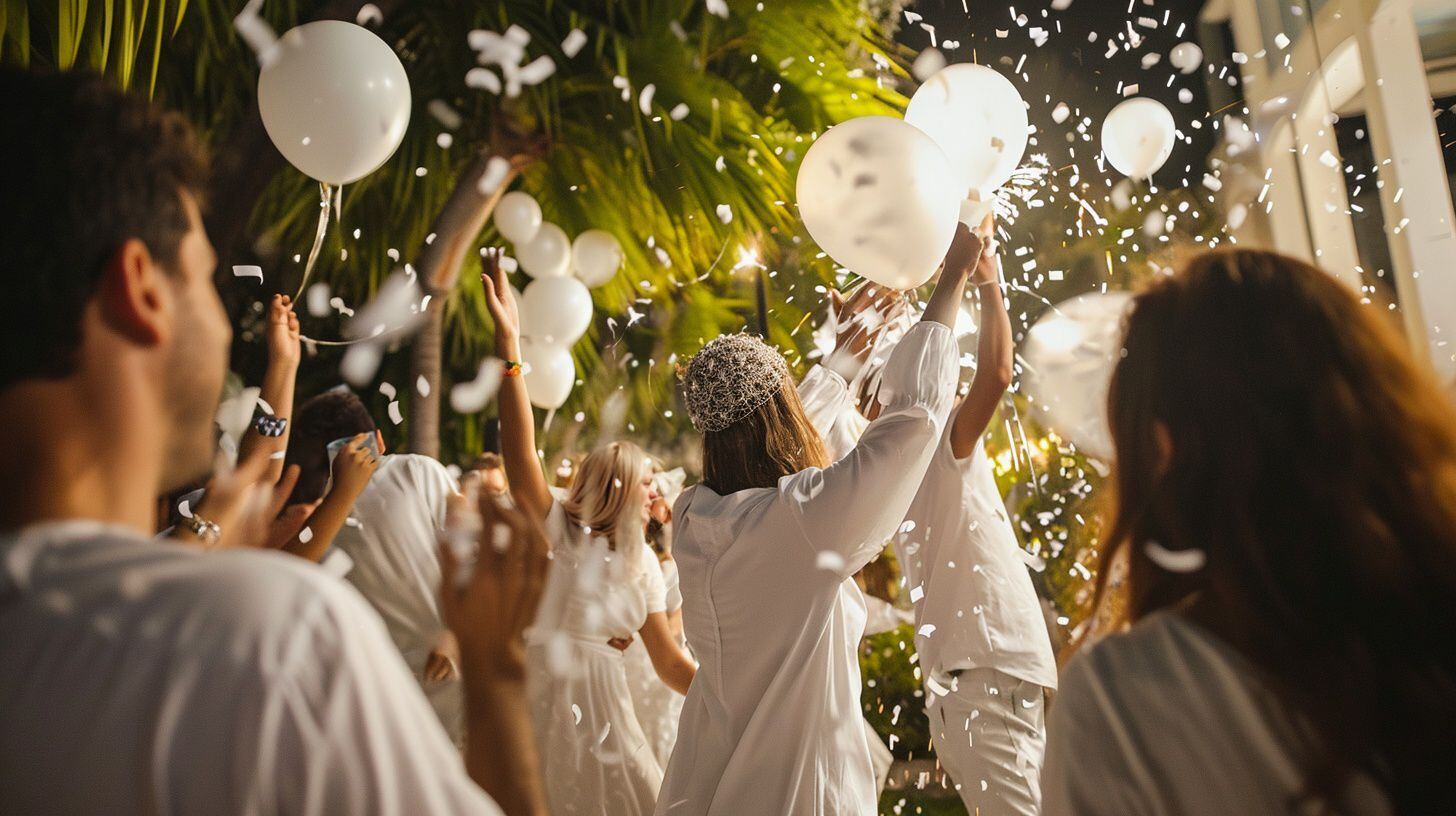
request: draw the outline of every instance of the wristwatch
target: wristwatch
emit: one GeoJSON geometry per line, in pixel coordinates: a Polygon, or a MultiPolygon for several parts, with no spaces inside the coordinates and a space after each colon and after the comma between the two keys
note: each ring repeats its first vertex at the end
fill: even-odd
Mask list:
{"type": "Polygon", "coordinates": [[[194,514],[192,516],[181,519],[178,524],[178,528],[189,531],[199,539],[205,547],[215,546],[221,537],[221,529],[219,525],[194,514]]]}
{"type": "Polygon", "coordinates": [[[281,437],[289,424],[287,418],[278,417],[274,415],[260,411],[254,420],[253,424],[256,431],[262,436],[268,438],[274,438],[281,437]]]}

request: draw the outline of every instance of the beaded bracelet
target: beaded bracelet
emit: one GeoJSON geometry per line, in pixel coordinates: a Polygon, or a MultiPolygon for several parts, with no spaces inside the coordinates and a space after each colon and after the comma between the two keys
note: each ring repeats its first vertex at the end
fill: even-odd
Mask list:
{"type": "Polygon", "coordinates": [[[503,361],[503,370],[502,375],[505,377],[514,377],[522,374],[522,364],[517,361],[508,361],[503,361]]]}

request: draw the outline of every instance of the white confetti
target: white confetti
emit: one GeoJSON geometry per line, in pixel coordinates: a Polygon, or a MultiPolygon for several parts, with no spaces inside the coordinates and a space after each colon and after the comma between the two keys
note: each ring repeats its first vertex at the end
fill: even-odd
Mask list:
{"type": "Polygon", "coordinates": [[[366,3],[359,10],[356,15],[356,23],[361,26],[378,25],[383,22],[383,12],[374,4],[370,3],[366,3]]]}
{"type": "Polygon", "coordinates": [[[419,395],[423,397],[428,397],[431,391],[431,387],[427,378],[423,375],[419,375],[416,382],[416,390],[419,395]]]}
{"type": "Polygon", "coordinates": [[[455,384],[451,389],[450,400],[451,409],[458,414],[468,414],[481,412],[497,392],[502,378],[502,364],[500,360],[489,357],[482,361],[475,380],[455,384]]]}
{"type": "Polygon", "coordinates": [[[946,66],[946,59],[941,51],[933,47],[928,47],[919,54],[912,65],[912,75],[918,80],[924,83],[946,66]]]}
{"type": "Polygon", "coordinates": [[[725,0],[705,0],[706,9],[710,13],[724,19],[729,18],[729,8],[725,0]]]}
{"type": "Polygon", "coordinates": [[[638,98],[638,105],[639,109],[643,115],[650,115],[652,101],[655,94],[655,85],[650,83],[642,88],[638,98]]]}
{"type": "Polygon", "coordinates": [[[566,57],[571,58],[575,57],[587,43],[588,39],[587,36],[581,29],[578,28],[571,30],[561,44],[561,48],[566,57]]]}
{"type": "Polygon", "coordinates": [[[402,424],[403,418],[398,400],[389,402],[388,409],[388,415],[391,421],[395,425],[402,424]]]}
{"type": "Polygon", "coordinates": [[[488,196],[494,193],[505,179],[510,170],[510,162],[501,156],[493,156],[487,163],[486,167],[476,187],[482,195],[488,196]]]}
{"type": "Polygon", "coordinates": [[[482,67],[476,67],[468,71],[465,77],[465,84],[469,87],[483,89],[495,94],[499,94],[502,88],[500,80],[494,72],[482,67]]]}
{"type": "Polygon", "coordinates": [[[716,215],[723,224],[729,224],[733,219],[733,213],[730,205],[726,204],[719,204],[716,208],[716,215]]]}
{"type": "Polygon", "coordinates": [[[669,113],[669,118],[674,121],[680,121],[686,118],[690,113],[690,107],[685,103],[679,103],[673,107],[669,113]]]}
{"type": "Polygon", "coordinates": [[[829,550],[823,550],[818,553],[816,559],[816,567],[819,569],[834,572],[839,572],[844,569],[845,563],[843,556],[836,552],[829,550]]]}
{"type": "Polygon", "coordinates": [[[235,277],[255,277],[260,285],[263,281],[264,277],[261,267],[254,265],[235,265],[233,268],[233,273],[235,277]]]}
{"type": "Polygon", "coordinates": [[[314,536],[313,532],[310,527],[305,526],[298,534],[298,538],[301,543],[308,543],[314,536]]]}
{"type": "Polygon", "coordinates": [[[1146,555],[1159,567],[1169,572],[1184,574],[1200,571],[1206,565],[1206,555],[1202,550],[1194,549],[1175,551],[1166,549],[1154,541],[1148,541],[1144,548],[1146,555]]]}

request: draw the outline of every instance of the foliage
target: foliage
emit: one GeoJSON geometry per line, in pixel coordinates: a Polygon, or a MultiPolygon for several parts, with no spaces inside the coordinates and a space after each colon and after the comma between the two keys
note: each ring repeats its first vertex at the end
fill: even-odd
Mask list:
{"type": "Polygon", "coordinates": [[[925,702],[919,668],[912,662],[914,635],[913,627],[907,624],[890,631],[869,636],[863,640],[860,651],[860,666],[863,679],[862,705],[866,718],[879,736],[887,742],[897,759],[923,758],[930,755],[930,737],[929,724],[924,708],[925,702]]]}

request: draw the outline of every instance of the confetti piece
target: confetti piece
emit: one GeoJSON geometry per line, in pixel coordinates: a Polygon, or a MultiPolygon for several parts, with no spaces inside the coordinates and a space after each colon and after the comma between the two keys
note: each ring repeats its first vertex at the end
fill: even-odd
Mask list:
{"type": "Polygon", "coordinates": [[[725,0],[705,0],[706,9],[710,13],[726,20],[729,16],[729,8],[725,0]]]}
{"type": "Polygon", "coordinates": [[[641,89],[638,99],[638,105],[639,109],[643,115],[650,115],[652,100],[655,94],[656,89],[654,84],[649,83],[641,89]]]}
{"type": "Polygon", "coordinates": [[[816,567],[819,569],[834,572],[839,572],[843,570],[845,563],[843,556],[836,552],[828,550],[823,550],[818,553],[816,559],[816,567]]]}
{"type": "Polygon", "coordinates": [[[432,99],[427,106],[428,112],[444,127],[451,130],[459,128],[462,123],[462,117],[447,103],[439,99],[432,99]]]}
{"type": "Polygon", "coordinates": [[[1166,549],[1155,541],[1149,541],[1144,545],[1145,552],[1151,561],[1161,568],[1169,572],[1184,574],[1201,571],[1206,563],[1206,555],[1202,550],[1192,549],[1175,551],[1166,549]]]}
{"type": "Polygon", "coordinates": [[[378,25],[383,22],[383,12],[374,4],[370,3],[366,3],[359,10],[356,15],[356,23],[361,26],[378,25]]]}
{"type": "Polygon", "coordinates": [[[505,179],[510,170],[510,162],[503,157],[493,156],[487,163],[485,170],[476,186],[482,195],[488,196],[494,193],[505,179]]]}
{"type": "Polygon", "coordinates": [[[729,224],[733,219],[733,214],[730,205],[726,204],[719,204],[716,208],[716,215],[723,224],[729,224]]]}
{"type": "Polygon", "coordinates": [[[494,72],[482,67],[476,67],[468,71],[465,77],[465,83],[468,87],[486,90],[494,94],[499,94],[502,89],[500,80],[494,72]]]}
{"type": "Polygon", "coordinates": [[[561,48],[566,57],[571,58],[575,57],[587,43],[588,37],[580,28],[571,30],[561,44],[561,48]]]}
{"type": "Polygon", "coordinates": [[[260,285],[264,278],[261,267],[254,265],[235,265],[233,268],[233,275],[240,278],[247,277],[255,277],[260,285]]]}
{"type": "Polygon", "coordinates": [[[946,59],[940,51],[933,47],[929,47],[922,51],[917,57],[912,65],[912,75],[918,80],[924,83],[946,66],[946,59]]]}
{"type": "Polygon", "coordinates": [[[668,117],[674,121],[680,121],[686,118],[690,112],[689,106],[685,103],[679,103],[671,109],[668,117]]]}
{"type": "Polygon", "coordinates": [[[402,424],[403,418],[401,411],[399,401],[393,401],[389,403],[387,412],[389,418],[394,425],[402,424]]]}

